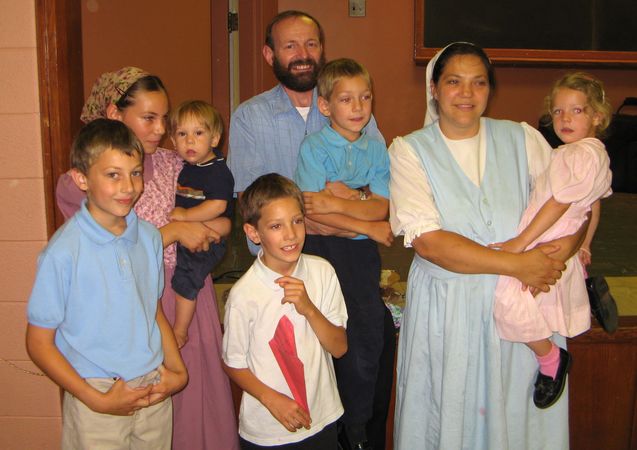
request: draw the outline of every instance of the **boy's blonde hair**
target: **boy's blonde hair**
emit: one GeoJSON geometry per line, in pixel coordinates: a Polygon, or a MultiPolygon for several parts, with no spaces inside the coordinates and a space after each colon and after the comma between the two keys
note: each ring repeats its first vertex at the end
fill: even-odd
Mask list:
{"type": "Polygon", "coordinates": [[[174,133],[179,124],[191,118],[200,122],[214,135],[221,135],[223,131],[223,123],[221,115],[213,106],[206,102],[198,100],[191,100],[182,103],[170,112],[170,121],[171,133],[174,133]]]}
{"type": "Polygon", "coordinates": [[[341,58],[329,62],[323,66],[319,73],[317,83],[318,95],[328,100],[330,97],[337,82],[343,78],[350,78],[358,76],[363,78],[371,89],[372,85],[369,73],[361,64],[351,59],[345,58],[341,58]]]}
{"type": "Polygon", "coordinates": [[[274,173],[269,173],[258,178],[244,191],[239,202],[239,206],[244,222],[256,227],[258,222],[261,217],[261,210],[271,202],[278,199],[287,198],[292,198],[298,202],[301,212],[305,214],[303,199],[301,191],[293,181],[281,175],[274,173]]]}
{"type": "Polygon", "coordinates": [[[602,81],[587,73],[583,72],[573,72],[565,75],[554,84],[549,94],[545,99],[545,104],[548,110],[549,115],[548,120],[552,117],[553,100],[558,90],[563,88],[575,90],[582,92],[587,97],[587,105],[596,113],[600,115],[600,122],[595,131],[597,136],[600,137],[610,124],[612,113],[611,105],[605,93],[602,81]]]}
{"type": "Polygon", "coordinates": [[[115,149],[129,156],[138,155],[142,161],[144,153],[142,145],[133,132],[122,122],[115,120],[100,118],[92,121],[85,125],[81,128],[72,145],[70,156],[71,167],[86,175],[87,175],[90,168],[97,160],[102,153],[110,149],[115,149]]]}

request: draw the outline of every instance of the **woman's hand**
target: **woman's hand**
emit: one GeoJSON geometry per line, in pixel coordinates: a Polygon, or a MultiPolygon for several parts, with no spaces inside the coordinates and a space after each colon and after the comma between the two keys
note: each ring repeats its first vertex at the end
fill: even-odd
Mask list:
{"type": "Polygon", "coordinates": [[[518,264],[512,275],[523,283],[522,284],[532,289],[536,289],[542,292],[548,292],[551,286],[561,277],[562,272],[567,266],[561,261],[550,257],[561,249],[557,246],[553,245],[545,245],[519,254],[518,264]]]}
{"type": "Polygon", "coordinates": [[[193,252],[202,251],[207,251],[209,247],[210,243],[216,243],[220,241],[221,237],[216,231],[199,222],[177,222],[171,222],[160,229],[165,246],[177,241],[187,249],[193,252]]]}

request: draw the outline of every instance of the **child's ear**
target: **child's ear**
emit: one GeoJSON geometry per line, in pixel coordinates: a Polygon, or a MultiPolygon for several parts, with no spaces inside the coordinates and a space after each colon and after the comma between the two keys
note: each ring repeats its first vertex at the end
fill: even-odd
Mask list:
{"type": "Polygon", "coordinates": [[[328,100],[321,96],[318,96],[317,103],[318,108],[321,113],[322,114],[327,117],[330,117],[329,102],[328,100]]]}
{"type": "Polygon", "coordinates": [[[245,233],[252,242],[256,244],[260,244],[260,240],[257,229],[253,225],[246,223],[243,226],[243,228],[245,233]]]}
{"type": "Polygon", "coordinates": [[[602,119],[602,115],[598,112],[596,112],[593,114],[592,121],[593,126],[598,127],[601,123],[602,119]]]}
{"type": "Polygon", "coordinates": [[[219,132],[212,137],[211,143],[211,147],[215,148],[218,146],[221,136],[221,135],[219,132]]]}
{"type": "Polygon", "coordinates": [[[83,191],[87,191],[88,187],[87,179],[85,174],[84,174],[76,168],[72,168],[70,171],[70,175],[75,184],[83,191]]]}
{"type": "Polygon", "coordinates": [[[119,110],[115,104],[111,103],[107,106],[106,111],[106,116],[108,119],[121,121],[122,119],[122,115],[120,110],[119,110]]]}

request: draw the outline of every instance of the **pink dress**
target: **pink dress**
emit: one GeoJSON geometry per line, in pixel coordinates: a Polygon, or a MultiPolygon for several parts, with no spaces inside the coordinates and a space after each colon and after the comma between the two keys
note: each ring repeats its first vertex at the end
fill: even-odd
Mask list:
{"type": "MultiPolygon", "coordinates": [[[[209,277],[197,298],[196,311],[188,331],[189,341],[180,351],[189,375],[189,382],[185,389],[173,396],[173,439],[172,448],[176,450],[239,450],[236,419],[229,381],[222,367],[221,358],[221,348],[222,336],[212,281],[209,277]]],[[[168,223],[168,214],[174,207],[176,182],[183,163],[174,151],[159,148],[153,155],[145,155],[144,168],[144,191],[134,208],[139,217],[150,222],[159,228],[168,223]]],[[[58,206],[67,218],[79,208],[79,204],[84,197],[82,192],[76,187],[68,175],[64,174],[59,180],[56,192],[58,206]]],[[[164,249],[165,279],[166,286],[161,300],[164,312],[171,325],[175,318],[175,292],[169,287],[176,262],[175,243],[164,249]]]]}
{"type": "MultiPolygon", "coordinates": [[[[590,329],[590,307],[585,285],[584,267],[575,254],[567,263],[567,267],[562,276],[549,292],[533,297],[529,291],[523,291],[520,281],[511,277],[501,276],[498,281],[495,294],[494,315],[500,338],[516,342],[530,342],[550,337],[554,331],[565,337],[572,337],[590,329]]],[[[571,203],[570,207],[556,223],[526,249],[532,248],[539,243],[549,241],[572,234],[581,227],[593,203],[599,199],[610,195],[611,175],[608,155],[602,142],[595,138],[585,138],[574,143],[561,146],[553,152],[551,163],[546,172],[537,178],[528,206],[523,215],[517,231],[523,230],[531,221],[543,204],[552,196],[560,203],[571,203]]]]}

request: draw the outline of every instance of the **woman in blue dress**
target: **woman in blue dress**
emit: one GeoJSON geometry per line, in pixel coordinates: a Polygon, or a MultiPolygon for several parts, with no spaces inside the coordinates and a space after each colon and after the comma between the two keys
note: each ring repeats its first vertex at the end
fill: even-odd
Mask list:
{"type": "MultiPolygon", "coordinates": [[[[566,394],[552,407],[546,410],[536,409],[531,399],[537,364],[531,351],[523,344],[500,341],[493,320],[493,295],[498,275],[508,275],[539,291],[547,291],[565,268],[563,262],[576,251],[584,229],[575,235],[520,254],[509,253],[487,248],[488,243],[504,241],[514,236],[534,179],[549,165],[551,148],[537,131],[528,125],[482,117],[495,84],[491,63],[482,49],[472,44],[455,42],[439,52],[427,67],[428,103],[426,126],[405,137],[395,139],[390,148],[391,174],[390,220],[394,233],[404,235],[405,246],[414,248],[415,256],[409,273],[407,297],[399,343],[394,448],[398,450],[430,449],[543,450],[568,448],[568,398],[566,394]]],[[[564,347],[565,341],[556,336],[555,342],[564,347]]]]}

